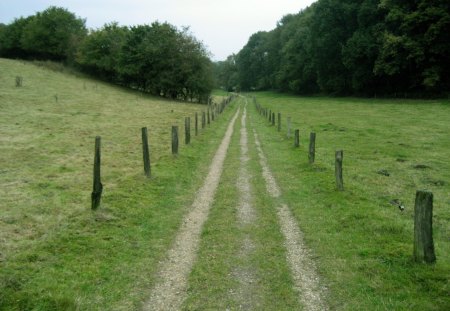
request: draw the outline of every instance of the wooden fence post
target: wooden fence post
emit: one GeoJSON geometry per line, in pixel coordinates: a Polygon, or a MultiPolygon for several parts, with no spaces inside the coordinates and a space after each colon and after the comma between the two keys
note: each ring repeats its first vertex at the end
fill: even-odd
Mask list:
{"type": "Polygon", "coordinates": [[[196,111],[195,116],[195,136],[198,136],[198,114],[196,111]]]}
{"type": "Polygon", "coordinates": [[[294,132],[294,147],[299,147],[300,144],[299,129],[296,129],[294,132]]]}
{"type": "Polygon", "coordinates": [[[95,139],[95,153],[94,158],[93,181],[93,191],[91,195],[91,210],[95,210],[99,207],[101,199],[102,192],[103,186],[101,182],[101,137],[97,136],[95,139]]]}
{"type": "Polygon", "coordinates": [[[315,159],[315,147],[316,133],[312,132],[310,134],[309,151],[309,162],[310,164],[314,163],[315,159]]]}
{"type": "Polygon", "coordinates": [[[343,170],[342,166],[343,160],[343,152],[342,150],[338,150],[335,154],[335,169],[336,185],[339,191],[343,191],[344,190],[343,177],[343,170]]]}
{"type": "Polygon", "coordinates": [[[178,144],[179,146],[178,139],[178,126],[172,126],[172,153],[173,155],[177,155],[178,153],[178,144]]]}
{"type": "Polygon", "coordinates": [[[288,117],[287,120],[287,138],[291,138],[291,117],[288,117]]]}
{"type": "Polygon", "coordinates": [[[143,127],[142,130],[142,140],[143,152],[144,172],[147,177],[151,177],[151,173],[150,158],[149,153],[148,136],[148,132],[147,127],[143,127]]]}
{"type": "Polygon", "coordinates": [[[185,117],[185,144],[189,144],[190,142],[190,117],[185,117]]]}
{"type": "Polygon", "coordinates": [[[201,120],[202,124],[202,129],[204,129],[206,124],[206,114],[203,110],[202,115],[202,122],[201,120]]]}
{"type": "Polygon", "coordinates": [[[436,259],[434,247],[432,227],[433,205],[433,193],[429,191],[417,191],[415,201],[414,228],[414,260],[417,262],[435,263],[436,259]]]}
{"type": "Polygon", "coordinates": [[[272,126],[275,126],[275,114],[273,111],[272,116],[272,126]]]}
{"type": "Polygon", "coordinates": [[[281,113],[278,113],[278,131],[281,131],[281,113]]]}
{"type": "Polygon", "coordinates": [[[208,105],[207,112],[207,123],[209,126],[210,122],[210,108],[208,105]]]}

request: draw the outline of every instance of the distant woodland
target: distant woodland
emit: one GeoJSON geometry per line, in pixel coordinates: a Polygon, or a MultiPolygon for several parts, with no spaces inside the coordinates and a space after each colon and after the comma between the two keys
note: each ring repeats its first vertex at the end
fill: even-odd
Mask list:
{"type": "Polygon", "coordinates": [[[116,23],[105,24],[101,29],[88,30],[83,19],[63,8],[51,7],[32,16],[16,18],[10,25],[0,24],[0,57],[34,60],[48,60],[64,62],[99,78],[156,95],[170,98],[202,102],[206,102],[214,85],[212,63],[204,46],[186,29],[179,30],[168,23],[155,23],[130,27],[120,26],[116,23]]]}
{"type": "Polygon", "coordinates": [[[228,90],[273,90],[301,94],[314,94],[407,97],[448,96],[450,89],[450,1],[446,0],[319,0],[306,9],[296,14],[284,16],[273,31],[254,33],[238,54],[229,56],[227,60],[216,64],[215,71],[219,85],[228,90]]]}

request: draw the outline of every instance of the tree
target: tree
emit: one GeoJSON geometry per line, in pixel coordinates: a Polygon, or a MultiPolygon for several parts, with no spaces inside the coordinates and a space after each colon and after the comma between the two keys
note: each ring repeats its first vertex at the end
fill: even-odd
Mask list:
{"type": "Polygon", "coordinates": [[[114,22],[109,24],[105,24],[101,29],[92,31],[83,41],[79,46],[76,61],[88,71],[105,79],[111,81],[118,81],[119,62],[120,60],[121,54],[129,29],[121,26],[114,22]]]}
{"type": "Polygon", "coordinates": [[[36,13],[24,27],[21,39],[21,46],[28,54],[40,59],[61,60],[73,61],[76,52],[76,48],[87,34],[87,30],[85,26],[85,20],[77,17],[66,9],[52,6],[42,12],[36,13]]]}
{"type": "Polygon", "coordinates": [[[20,18],[16,19],[10,24],[3,27],[0,33],[0,55],[4,57],[17,58],[26,58],[28,54],[22,47],[21,40],[23,35],[24,29],[29,23],[33,17],[28,17],[26,18],[20,18]]]}
{"type": "Polygon", "coordinates": [[[392,84],[397,90],[406,91],[419,91],[424,90],[434,92],[446,91],[450,90],[450,2],[443,0],[416,0],[407,2],[396,0],[382,0],[380,6],[388,12],[385,20],[386,30],[383,34],[381,52],[375,64],[375,72],[379,75],[389,77],[392,84]]]}

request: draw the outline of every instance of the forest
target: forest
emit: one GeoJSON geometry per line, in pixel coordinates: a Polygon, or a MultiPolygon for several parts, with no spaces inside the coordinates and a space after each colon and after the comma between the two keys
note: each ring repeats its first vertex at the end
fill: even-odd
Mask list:
{"type": "Polygon", "coordinates": [[[201,42],[190,33],[188,28],[179,29],[167,23],[154,22],[149,25],[121,26],[114,22],[106,24],[101,29],[87,30],[86,21],[65,9],[53,6],[32,16],[18,18],[8,25],[0,24],[0,57],[31,60],[48,60],[62,62],[82,70],[91,75],[117,84],[168,98],[201,102],[206,102],[213,88],[213,72],[209,54],[201,42]]]}
{"type": "Polygon", "coordinates": [[[252,35],[245,46],[236,54],[229,56],[226,60],[215,64],[215,71],[220,86],[228,90],[273,90],[298,94],[315,94],[338,95],[409,97],[448,96],[450,89],[450,2],[446,0],[319,0],[297,14],[286,15],[278,23],[275,29],[267,32],[261,31],[252,35]]]}

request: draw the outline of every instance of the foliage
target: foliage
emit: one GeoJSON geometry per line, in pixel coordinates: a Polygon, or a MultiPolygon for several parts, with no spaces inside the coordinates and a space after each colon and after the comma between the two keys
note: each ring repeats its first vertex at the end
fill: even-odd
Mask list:
{"type": "Polygon", "coordinates": [[[190,33],[188,28],[180,30],[170,24],[154,22],[150,25],[139,25],[131,27],[120,26],[116,23],[105,24],[102,28],[87,32],[84,21],[65,9],[56,7],[51,7],[30,17],[17,19],[11,24],[0,27],[0,56],[6,57],[64,61],[78,66],[87,72],[100,78],[156,95],[177,99],[206,102],[213,87],[212,65],[205,47],[190,33]]]}
{"type": "MultiPolygon", "coordinates": [[[[273,31],[256,33],[249,38],[248,42],[236,56],[236,65],[239,87],[245,90],[275,89],[282,91],[306,94],[320,92],[330,94],[395,95],[399,93],[440,95],[450,92],[450,5],[448,1],[440,0],[427,1],[423,0],[408,1],[392,0],[320,0],[297,14],[284,16],[273,31]]],[[[226,81],[228,77],[221,76],[221,80],[226,81]]]]}
{"type": "Polygon", "coordinates": [[[238,87],[239,83],[238,78],[238,71],[236,65],[236,56],[237,55],[233,54],[229,56],[225,61],[221,61],[214,63],[214,74],[216,79],[215,84],[216,82],[216,87],[223,89],[227,91],[239,91],[238,87]]]}

